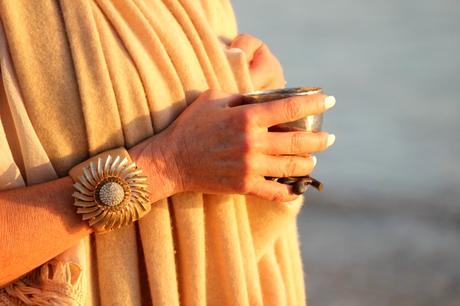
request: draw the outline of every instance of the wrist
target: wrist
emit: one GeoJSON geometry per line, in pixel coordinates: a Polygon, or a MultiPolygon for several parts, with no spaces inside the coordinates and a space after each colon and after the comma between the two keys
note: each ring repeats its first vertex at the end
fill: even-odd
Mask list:
{"type": "Polygon", "coordinates": [[[144,174],[148,177],[151,202],[155,202],[175,194],[183,191],[183,185],[179,175],[176,159],[176,146],[171,142],[166,130],[156,135],[147,139],[128,150],[131,157],[138,167],[144,170],[144,174]]]}

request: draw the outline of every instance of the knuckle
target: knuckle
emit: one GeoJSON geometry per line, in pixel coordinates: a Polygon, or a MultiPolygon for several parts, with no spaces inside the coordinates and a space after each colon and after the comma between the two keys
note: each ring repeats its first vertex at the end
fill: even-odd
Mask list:
{"type": "Polygon", "coordinates": [[[210,100],[220,98],[224,96],[224,93],[218,90],[214,89],[208,89],[202,93],[201,96],[208,100],[210,100]]]}
{"type": "Polygon", "coordinates": [[[214,95],[215,93],[216,95],[216,90],[212,89],[208,89],[202,93],[202,96],[206,97],[210,97],[214,95]]]}
{"type": "Polygon", "coordinates": [[[297,164],[294,158],[290,157],[287,164],[286,169],[288,173],[288,175],[290,175],[294,174],[297,168],[297,164]]]}
{"type": "Polygon", "coordinates": [[[243,157],[249,159],[252,152],[254,152],[256,145],[255,137],[251,135],[253,134],[247,133],[243,138],[241,148],[242,148],[241,152],[242,150],[243,157]]]}
{"type": "Polygon", "coordinates": [[[243,179],[250,177],[254,172],[254,163],[251,154],[245,153],[244,153],[242,157],[241,162],[240,173],[243,179]]]}
{"type": "Polygon", "coordinates": [[[252,111],[248,109],[246,109],[240,113],[238,120],[238,123],[244,131],[250,131],[254,127],[255,121],[255,117],[252,111]]]}
{"type": "Polygon", "coordinates": [[[301,109],[300,103],[298,103],[298,100],[294,98],[289,98],[285,101],[284,106],[284,112],[286,121],[292,121],[298,118],[300,113],[301,109]]]}
{"type": "Polygon", "coordinates": [[[241,164],[237,169],[237,173],[235,173],[235,178],[234,183],[235,191],[240,194],[246,194],[249,192],[251,183],[251,172],[249,162],[246,161],[246,159],[243,159],[241,164]]]}
{"type": "Polygon", "coordinates": [[[290,151],[294,154],[301,153],[304,151],[303,148],[303,142],[304,138],[302,134],[298,133],[293,133],[291,136],[290,147],[290,151]]]}
{"type": "Polygon", "coordinates": [[[276,190],[271,196],[270,200],[273,201],[277,202],[281,202],[285,200],[286,196],[284,191],[282,190],[276,190]]]}
{"type": "Polygon", "coordinates": [[[274,62],[278,61],[276,59],[271,52],[267,44],[260,42],[260,45],[256,52],[256,55],[264,56],[273,66],[277,63],[274,62]]]}
{"type": "Polygon", "coordinates": [[[250,34],[246,33],[242,33],[236,38],[239,42],[246,43],[253,43],[260,44],[262,43],[261,40],[250,34]]]}
{"type": "Polygon", "coordinates": [[[237,187],[237,191],[241,194],[247,194],[251,193],[252,189],[252,181],[250,177],[243,177],[239,182],[237,187]]]}
{"type": "Polygon", "coordinates": [[[297,163],[295,161],[293,157],[287,157],[287,159],[282,170],[282,173],[284,177],[286,177],[290,176],[294,173],[295,173],[297,167],[297,163]]]}
{"type": "Polygon", "coordinates": [[[240,36],[239,34],[237,38],[236,36],[236,40],[241,40],[239,41],[243,40],[248,39],[248,40],[253,39],[253,36],[247,33],[241,33],[240,36]]]}

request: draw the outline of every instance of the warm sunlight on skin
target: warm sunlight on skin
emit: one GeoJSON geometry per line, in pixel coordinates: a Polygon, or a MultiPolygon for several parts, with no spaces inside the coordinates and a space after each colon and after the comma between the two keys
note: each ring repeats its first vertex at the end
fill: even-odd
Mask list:
{"type": "Polygon", "coordinates": [[[248,34],[240,34],[231,42],[230,47],[241,49],[246,54],[252,81],[256,90],[265,90],[270,89],[283,88],[286,83],[282,67],[279,61],[272,53],[266,44],[259,39],[248,34]]]}
{"type": "MultiPolygon", "coordinates": [[[[139,156],[139,162],[149,164],[155,161],[147,153],[155,148],[168,148],[163,153],[169,163],[169,171],[163,171],[167,176],[163,178],[163,184],[175,193],[186,191],[253,195],[264,199],[284,202],[294,200],[299,196],[294,194],[291,186],[267,180],[265,176],[279,177],[298,176],[305,176],[311,173],[316,164],[316,158],[310,154],[325,150],[335,142],[335,136],[326,132],[313,133],[309,132],[268,132],[268,127],[281,123],[293,121],[309,115],[320,114],[335,105],[334,97],[321,94],[288,98],[261,104],[241,105],[243,96],[210,90],[200,95],[166,130],[156,136],[155,144],[139,145],[143,149],[131,154],[139,156]]],[[[252,36],[242,33],[229,46],[240,49],[246,53],[250,72],[256,89],[263,89],[284,87],[285,82],[280,63],[263,42],[252,36]]],[[[148,166],[143,169],[152,168],[148,166]]]]}
{"type": "MultiPolygon", "coordinates": [[[[334,136],[324,132],[317,133],[303,132],[268,132],[268,127],[281,123],[293,121],[309,115],[322,113],[335,104],[335,98],[322,95],[300,96],[260,104],[242,105],[242,95],[209,90],[201,94],[166,130],[147,139],[128,150],[133,159],[144,171],[155,190],[150,199],[154,202],[184,191],[253,195],[264,199],[284,202],[296,199],[291,186],[265,180],[264,176],[282,177],[308,175],[314,168],[317,160],[309,154],[327,149],[334,141],[334,136]]],[[[1,234],[7,237],[6,250],[0,257],[0,266],[5,267],[0,280],[1,286],[65,250],[90,233],[91,229],[75,215],[73,207],[67,204],[72,190],[72,181],[68,176],[57,180],[25,188],[20,188],[0,193],[0,220],[7,220],[9,211],[16,210],[15,220],[6,231],[17,235],[1,234]],[[24,230],[23,224],[28,224],[28,231],[24,230]],[[35,239],[30,239],[29,233],[33,233],[35,239]],[[34,203],[34,205],[21,205],[21,203],[34,203]]],[[[233,44],[247,53],[249,69],[257,89],[284,87],[284,77],[279,62],[261,41],[247,35],[239,36],[233,44]]]]}
{"type": "Polygon", "coordinates": [[[259,104],[241,105],[242,95],[231,95],[221,92],[211,90],[204,93],[181,114],[175,122],[165,131],[168,151],[172,152],[176,164],[174,168],[178,170],[171,179],[176,180],[174,185],[180,186],[180,191],[194,191],[210,193],[231,193],[253,195],[269,200],[280,201],[289,201],[297,198],[290,186],[271,181],[265,180],[264,176],[283,177],[308,175],[314,168],[316,161],[310,154],[324,150],[333,143],[334,136],[329,137],[329,133],[291,132],[268,132],[268,127],[281,123],[293,121],[309,115],[319,114],[333,106],[336,99],[321,94],[295,97],[259,104]]]}

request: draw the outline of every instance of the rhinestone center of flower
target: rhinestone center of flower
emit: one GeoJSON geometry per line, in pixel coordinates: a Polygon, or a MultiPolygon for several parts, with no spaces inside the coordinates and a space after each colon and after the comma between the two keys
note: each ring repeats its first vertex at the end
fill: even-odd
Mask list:
{"type": "Polygon", "coordinates": [[[77,207],[77,213],[82,215],[82,220],[87,220],[89,225],[93,227],[97,232],[104,232],[120,228],[140,219],[143,216],[150,211],[151,207],[146,176],[142,175],[142,170],[138,168],[134,162],[130,162],[128,157],[122,157],[119,155],[114,158],[108,155],[105,160],[98,158],[97,162],[93,161],[87,167],[83,168],[83,172],[73,186],[77,190],[72,194],[75,199],[74,205],[77,207]]]}
{"type": "Polygon", "coordinates": [[[99,193],[99,198],[102,203],[109,206],[113,207],[118,205],[123,202],[123,201],[125,197],[125,192],[122,186],[116,182],[111,181],[106,183],[100,188],[99,193]]]}

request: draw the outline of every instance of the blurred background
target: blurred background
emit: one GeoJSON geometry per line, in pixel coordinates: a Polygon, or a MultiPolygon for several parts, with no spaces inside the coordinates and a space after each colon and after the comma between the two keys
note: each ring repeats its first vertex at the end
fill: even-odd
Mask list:
{"type": "Polygon", "coordinates": [[[248,32],[264,40],[278,57],[284,67],[289,87],[301,85],[321,86],[337,99],[337,104],[325,117],[324,130],[336,133],[337,141],[329,152],[319,154],[314,176],[325,183],[325,191],[321,194],[309,189],[299,221],[302,241],[302,251],[310,305],[318,306],[382,306],[387,305],[460,306],[460,2],[456,0],[383,1],[367,0],[283,0],[232,0],[241,32],[248,32]]]}

